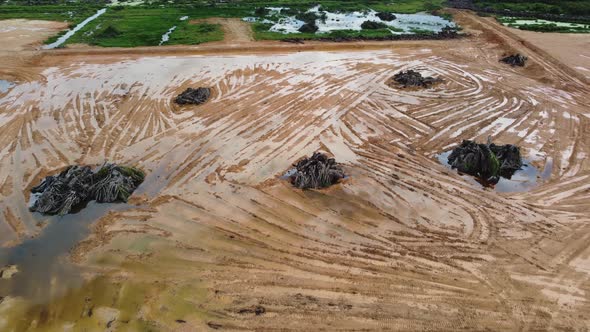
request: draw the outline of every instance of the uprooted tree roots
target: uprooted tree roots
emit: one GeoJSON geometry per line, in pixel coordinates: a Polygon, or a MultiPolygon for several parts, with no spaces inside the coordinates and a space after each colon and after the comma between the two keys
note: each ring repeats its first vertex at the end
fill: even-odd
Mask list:
{"type": "Polygon", "coordinates": [[[301,189],[318,188],[325,188],[337,183],[346,176],[341,167],[336,163],[335,159],[331,158],[320,152],[316,152],[309,158],[305,158],[292,166],[296,167],[294,172],[290,177],[290,182],[296,187],[301,189]]]}
{"type": "Polygon", "coordinates": [[[396,74],[392,79],[394,81],[398,84],[404,87],[417,87],[428,88],[437,83],[442,82],[442,79],[438,78],[428,77],[423,77],[419,72],[412,70],[402,71],[396,74]]]}
{"type": "Polygon", "coordinates": [[[496,145],[490,142],[487,144],[479,144],[473,141],[464,140],[460,146],[454,149],[447,159],[452,168],[456,168],[460,172],[476,176],[489,183],[495,184],[499,181],[500,177],[511,178],[513,174],[523,166],[519,148],[514,145],[496,145]]]}
{"type": "Polygon", "coordinates": [[[175,98],[175,102],[182,105],[185,104],[194,104],[198,105],[206,102],[209,98],[211,93],[211,88],[200,87],[196,89],[191,88],[187,88],[185,91],[180,94],[175,98]]]}
{"type": "Polygon", "coordinates": [[[32,188],[31,192],[38,195],[37,199],[30,208],[31,211],[47,214],[55,214],[64,215],[92,200],[99,202],[114,202],[119,201],[126,202],[130,195],[144,180],[144,173],[136,168],[120,166],[113,164],[106,164],[95,172],[88,166],[71,166],[56,176],[48,176],[37,186],[32,188]]]}
{"type": "Polygon", "coordinates": [[[514,55],[507,56],[499,60],[502,62],[508,64],[512,66],[517,66],[524,67],[528,59],[527,57],[520,54],[516,54],[514,55]]]}

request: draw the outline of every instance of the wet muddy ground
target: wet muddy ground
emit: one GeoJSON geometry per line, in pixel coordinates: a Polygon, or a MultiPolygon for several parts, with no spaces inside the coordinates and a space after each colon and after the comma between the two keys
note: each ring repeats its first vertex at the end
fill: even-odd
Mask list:
{"type": "Polygon", "coordinates": [[[590,311],[589,183],[588,86],[569,74],[567,67],[525,48],[530,61],[525,69],[501,65],[499,57],[519,44],[492,21],[461,13],[454,15],[475,36],[468,40],[385,44],[377,50],[362,50],[362,42],[336,52],[313,51],[266,53],[264,48],[255,54],[153,55],[48,52],[12,74],[19,83],[0,97],[0,242],[5,263],[22,264],[22,270],[1,287],[0,329],[59,331],[66,329],[126,330],[292,329],[363,330],[550,330],[583,329],[590,324],[585,314],[590,311]],[[104,160],[138,166],[148,173],[145,182],[137,189],[127,207],[117,206],[104,215],[93,207],[38,227],[38,218],[27,210],[28,190],[43,177],[68,164],[101,164],[104,160]],[[435,156],[466,139],[485,140],[489,135],[497,142],[517,144],[540,179],[526,192],[482,190],[439,163],[435,156]],[[326,151],[342,164],[350,178],[329,189],[301,191],[280,178],[295,161],[318,150],[326,151]],[[385,84],[396,72],[413,68],[428,76],[444,77],[444,82],[427,90],[396,89],[385,84]],[[172,99],[189,86],[212,86],[214,94],[204,105],[179,107],[172,99]],[[61,289],[46,300],[34,301],[35,286],[49,280],[50,289],[61,289]],[[46,250],[50,268],[30,254],[46,250]],[[74,269],[75,274],[59,274],[61,269],[74,269]],[[29,275],[43,270],[42,280],[29,275]]]}

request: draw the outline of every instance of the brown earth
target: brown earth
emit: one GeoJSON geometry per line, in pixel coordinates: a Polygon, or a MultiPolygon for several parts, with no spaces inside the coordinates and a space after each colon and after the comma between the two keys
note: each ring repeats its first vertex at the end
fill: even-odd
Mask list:
{"type": "Polygon", "coordinates": [[[0,305],[0,329],[61,331],[67,327],[77,330],[287,330],[518,331],[587,330],[590,326],[590,185],[589,86],[560,60],[521,43],[512,32],[493,21],[457,11],[454,17],[475,36],[465,40],[444,41],[285,45],[280,43],[246,43],[221,53],[219,46],[183,47],[133,50],[63,50],[39,53],[28,70],[35,74],[0,98],[0,206],[12,219],[0,223],[0,242],[5,243],[35,232],[36,226],[25,205],[26,189],[51,171],[72,163],[96,164],[108,160],[142,167],[149,175],[133,197],[131,210],[110,213],[93,225],[93,234],[74,249],[72,255],[89,282],[37,305],[20,298],[6,298],[0,305]],[[528,160],[552,176],[527,193],[499,193],[472,185],[437,162],[434,156],[464,139],[485,140],[489,135],[497,142],[519,144],[528,160]],[[278,178],[292,162],[319,149],[332,153],[352,177],[342,184],[323,191],[299,191],[278,178]],[[431,90],[407,91],[386,86],[386,81],[398,71],[412,68],[446,80],[431,90]],[[174,96],[189,86],[212,86],[216,95],[203,106],[179,106],[171,103],[174,96]],[[524,70],[499,64],[500,55],[517,50],[531,58],[524,70]]]}
{"type": "Polygon", "coordinates": [[[67,28],[68,24],[65,22],[60,22],[36,20],[14,19],[8,20],[0,20],[0,39],[2,42],[2,51],[19,51],[37,48],[37,47],[41,46],[43,41],[58,32],[67,28]]]}
{"type": "Polygon", "coordinates": [[[515,29],[509,29],[515,34],[520,37],[523,41],[527,42],[541,49],[586,77],[590,83],[590,34],[568,33],[570,34],[558,33],[540,33],[531,31],[527,31],[515,29]]]}

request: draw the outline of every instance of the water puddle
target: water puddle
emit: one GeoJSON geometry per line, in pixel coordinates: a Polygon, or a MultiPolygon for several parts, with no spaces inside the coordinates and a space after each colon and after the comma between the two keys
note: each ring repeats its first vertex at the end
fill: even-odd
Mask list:
{"type": "Polygon", "coordinates": [[[105,13],[107,9],[105,8],[98,10],[95,14],[87,18],[65,34],[57,39],[56,41],[50,44],[43,46],[43,49],[54,49],[54,48],[58,47],[64,43],[78,31],[81,29],[90,22],[97,18],[101,15],[105,13]]]}
{"type": "Polygon", "coordinates": [[[87,237],[90,232],[89,226],[110,211],[120,211],[129,209],[135,206],[122,203],[98,203],[91,201],[81,212],[60,216],[44,216],[37,213],[33,214],[34,219],[40,222],[46,222],[47,226],[43,229],[38,237],[26,240],[17,246],[10,248],[0,248],[0,267],[16,264],[18,272],[9,279],[0,279],[0,296],[21,296],[34,301],[42,302],[54,296],[60,295],[67,291],[83,284],[78,268],[70,263],[67,255],[70,249],[80,241],[87,237]]]}
{"type": "Polygon", "coordinates": [[[9,90],[16,85],[16,84],[10,81],[0,79],[0,93],[5,93],[9,90]]]}
{"type": "Polygon", "coordinates": [[[169,40],[169,37],[172,32],[176,29],[176,26],[172,26],[165,34],[163,34],[160,42],[159,45],[161,45],[169,40]]]}
{"type": "MultiPolygon", "coordinates": [[[[461,174],[462,177],[470,183],[481,188],[488,187],[492,188],[497,192],[524,192],[532,190],[539,185],[539,180],[547,180],[551,174],[553,164],[553,160],[549,157],[548,159],[542,172],[541,172],[535,167],[531,165],[529,160],[523,157],[523,168],[515,172],[513,176],[509,179],[502,177],[496,185],[491,186],[482,184],[476,177],[465,174],[461,174]]],[[[448,168],[452,169],[448,162],[448,157],[453,151],[448,151],[437,155],[436,156],[439,162],[448,168]]]]}
{"type": "MultiPolygon", "coordinates": [[[[322,18],[315,20],[318,28],[317,33],[326,33],[337,30],[354,30],[358,31],[362,30],[361,26],[363,22],[368,21],[380,22],[388,26],[393,34],[412,34],[418,31],[439,32],[446,26],[456,27],[455,23],[444,18],[437,16],[423,13],[411,14],[401,14],[393,13],[397,18],[389,22],[382,20],[377,16],[377,12],[373,10],[348,12],[335,12],[321,11],[320,6],[315,6],[307,11],[307,13],[315,13],[322,18]]],[[[282,15],[283,11],[288,10],[288,8],[273,7],[266,7],[269,12],[265,17],[246,17],[242,20],[251,22],[272,23],[269,31],[284,33],[301,33],[297,30],[306,23],[293,16],[282,15]]]]}

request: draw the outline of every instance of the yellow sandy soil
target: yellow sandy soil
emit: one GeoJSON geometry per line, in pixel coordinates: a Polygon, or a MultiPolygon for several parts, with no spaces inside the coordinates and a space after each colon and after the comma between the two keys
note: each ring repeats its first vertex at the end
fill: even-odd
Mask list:
{"type": "Polygon", "coordinates": [[[69,289],[57,279],[53,287],[67,290],[47,303],[32,305],[26,299],[6,298],[0,305],[0,326],[20,330],[32,325],[42,331],[70,329],[111,330],[350,330],[451,331],[462,330],[583,330],[589,327],[590,297],[590,183],[589,88],[565,63],[523,45],[506,29],[492,21],[458,11],[455,16],[475,36],[464,40],[434,42],[319,44],[249,43],[245,55],[233,47],[225,54],[213,47],[152,49],[153,54],[119,50],[62,50],[37,54],[21,83],[0,98],[0,219],[0,242],[15,242],[38,229],[26,209],[27,189],[58,168],[74,163],[99,164],[105,160],[139,166],[148,172],[146,182],[134,193],[132,210],[110,213],[93,225],[93,234],[72,251],[72,257],[89,281],[82,289],[69,289]],[[497,142],[519,144],[525,156],[542,170],[552,162],[551,177],[527,193],[499,193],[476,186],[436,162],[435,155],[466,139],[485,140],[489,135],[497,142]],[[344,165],[351,178],[328,190],[299,191],[278,178],[296,160],[317,150],[327,151],[344,165]],[[387,86],[386,81],[400,70],[411,68],[444,78],[445,82],[427,91],[410,91],[387,86]],[[171,99],[188,86],[211,86],[216,93],[205,105],[178,107],[171,99]],[[531,58],[526,68],[512,68],[497,62],[501,55],[518,50],[531,58]]]}

